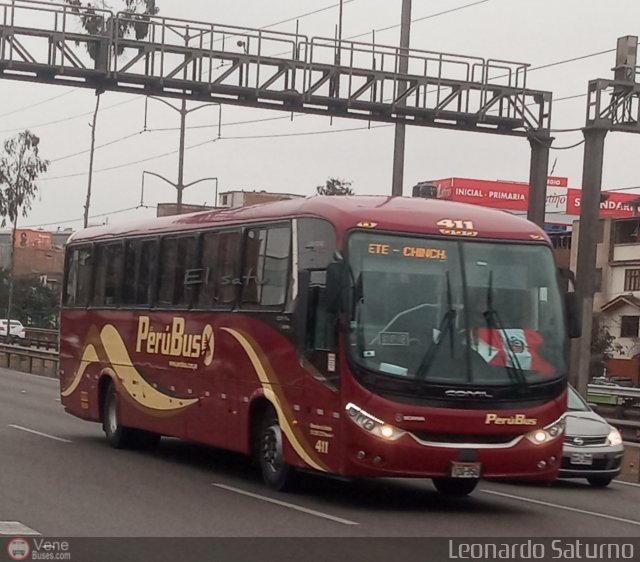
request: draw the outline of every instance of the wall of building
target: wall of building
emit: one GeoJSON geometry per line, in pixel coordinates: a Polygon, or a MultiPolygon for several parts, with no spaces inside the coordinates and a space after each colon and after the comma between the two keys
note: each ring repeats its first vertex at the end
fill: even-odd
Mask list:
{"type": "Polygon", "coordinates": [[[230,191],[219,194],[219,205],[222,207],[236,208],[259,204],[301,198],[305,196],[294,194],[263,191],[230,191]]]}
{"type": "Polygon", "coordinates": [[[629,359],[640,353],[640,338],[624,338],[620,337],[621,331],[621,323],[620,318],[623,316],[638,316],[640,312],[637,307],[624,303],[616,307],[610,312],[602,313],[601,317],[602,323],[607,329],[610,334],[615,338],[616,347],[611,355],[617,359],[629,359]],[[618,350],[617,346],[621,347],[618,350]]]}

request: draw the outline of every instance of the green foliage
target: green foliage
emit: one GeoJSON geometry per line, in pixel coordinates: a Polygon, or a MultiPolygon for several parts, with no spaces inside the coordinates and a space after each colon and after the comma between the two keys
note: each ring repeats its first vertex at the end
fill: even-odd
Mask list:
{"type": "Polygon", "coordinates": [[[329,178],[325,183],[325,185],[317,186],[317,195],[334,196],[354,195],[354,190],[351,188],[352,182],[336,178],[329,178]]]}
{"type": "Polygon", "coordinates": [[[607,363],[607,359],[611,358],[614,352],[620,352],[622,348],[620,345],[615,343],[616,338],[610,334],[606,326],[604,326],[599,318],[594,317],[592,328],[591,350],[590,373],[590,379],[597,377],[602,376],[607,363]]]}
{"type": "MultiPolygon", "coordinates": [[[[30,278],[24,278],[15,286],[14,291],[11,318],[19,320],[26,326],[45,328],[53,328],[57,327],[60,293],[43,285],[37,276],[30,278]]],[[[7,269],[0,268],[0,317],[6,318],[9,294],[9,273],[7,269]]]]}
{"type": "Polygon", "coordinates": [[[2,218],[1,226],[5,226],[8,218],[11,224],[15,224],[19,215],[26,217],[36,195],[38,190],[35,180],[48,169],[49,161],[40,158],[39,151],[39,138],[30,131],[26,130],[4,142],[4,152],[0,157],[0,214],[2,218]]]}
{"type": "MultiPolygon", "coordinates": [[[[82,26],[89,35],[98,36],[115,36],[122,38],[133,36],[138,40],[144,39],[148,34],[150,16],[155,16],[160,12],[155,0],[121,0],[118,7],[99,0],[92,0],[84,2],[80,0],[64,0],[72,7],[72,11],[78,15],[82,26]],[[121,11],[125,13],[126,17],[120,20],[116,30],[111,19],[111,13],[116,13],[121,11]]],[[[85,43],[88,53],[95,61],[98,56],[98,44],[93,42],[85,43]]],[[[117,55],[121,55],[124,51],[123,47],[119,46],[117,55]]]]}

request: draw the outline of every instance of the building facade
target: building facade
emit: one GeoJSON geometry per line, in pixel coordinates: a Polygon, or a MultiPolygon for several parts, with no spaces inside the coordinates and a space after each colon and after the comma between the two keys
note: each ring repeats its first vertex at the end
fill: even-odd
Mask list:
{"type": "Polygon", "coordinates": [[[249,191],[237,190],[224,192],[220,194],[218,203],[219,207],[235,208],[248,206],[256,204],[295,199],[306,197],[302,195],[282,193],[268,192],[264,190],[258,191],[249,191]]]}
{"type": "MultiPolygon", "coordinates": [[[[608,363],[608,374],[629,376],[637,383],[639,379],[640,367],[640,217],[628,218],[604,218],[599,221],[594,302],[594,316],[600,320],[601,324],[613,338],[612,360],[608,363]]],[[[577,243],[571,248],[571,265],[574,272],[577,264],[577,243]]],[[[580,224],[577,220],[573,225],[574,242],[578,239],[580,224]]]]}

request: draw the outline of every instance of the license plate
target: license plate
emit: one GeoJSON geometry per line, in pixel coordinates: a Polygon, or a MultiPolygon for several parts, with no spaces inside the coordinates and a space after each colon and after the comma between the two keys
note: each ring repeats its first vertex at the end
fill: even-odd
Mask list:
{"type": "Polygon", "coordinates": [[[593,458],[592,454],[588,453],[572,453],[570,459],[571,464],[578,465],[589,465],[589,466],[593,464],[593,458]]]}
{"type": "Polygon", "coordinates": [[[481,463],[477,462],[457,462],[453,461],[450,466],[450,476],[453,478],[480,478],[481,474],[481,463]]]}

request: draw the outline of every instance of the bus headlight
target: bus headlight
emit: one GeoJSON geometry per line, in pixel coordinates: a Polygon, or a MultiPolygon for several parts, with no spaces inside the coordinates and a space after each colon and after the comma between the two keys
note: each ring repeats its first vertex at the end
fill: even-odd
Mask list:
{"type": "Polygon", "coordinates": [[[611,427],[607,440],[608,446],[620,446],[623,442],[620,432],[615,428],[611,427]]]}
{"type": "Polygon", "coordinates": [[[406,432],[391,425],[385,423],[381,420],[352,403],[346,405],[345,410],[352,421],[362,429],[372,434],[389,441],[394,441],[403,436],[406,432]]]}
{"type": "Polygon", "coordinates": [[[546,444],[560,436],[564,432],[565,426],[565,419],[562,417],[544,428],[534,430],[526,434],[525,437],[532,443],[536,445],[546,444]]]}

